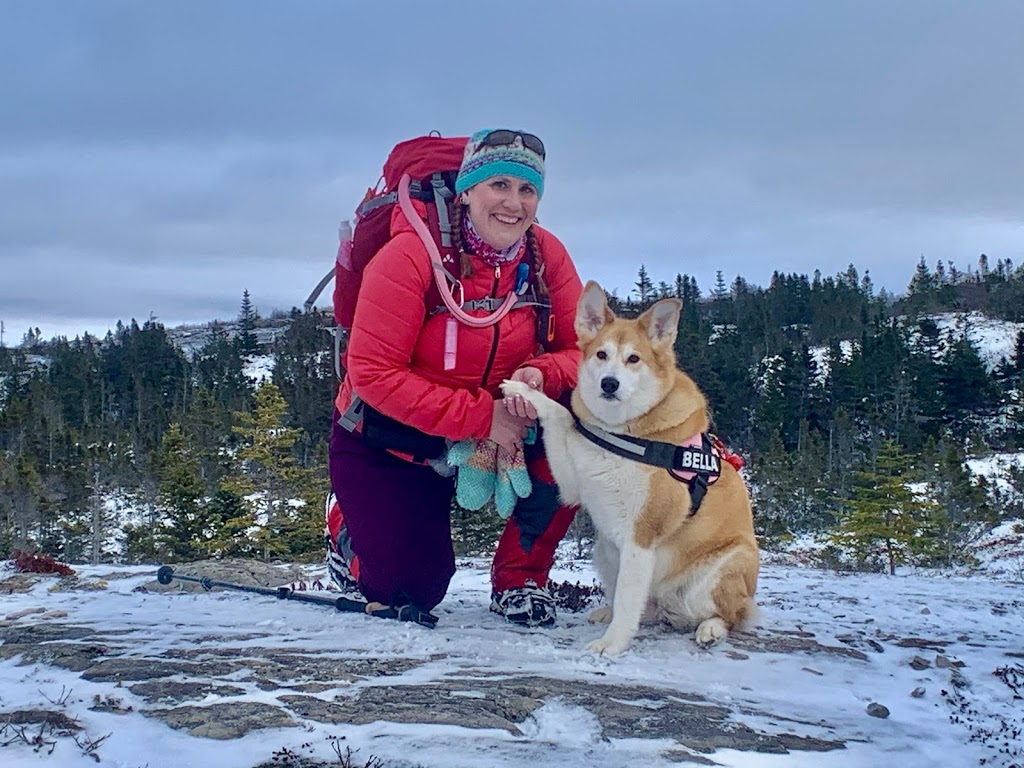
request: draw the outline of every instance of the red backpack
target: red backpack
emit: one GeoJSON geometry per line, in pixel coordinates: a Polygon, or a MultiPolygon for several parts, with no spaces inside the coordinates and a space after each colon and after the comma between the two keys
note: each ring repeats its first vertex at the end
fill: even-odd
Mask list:
{"type": "Polygon", "coordinates": [[[455,196],[454,186],[467,141],[467,137],[445,138],[438,135],[429,135],[401,142],[393,148],[384,164],[382,176],[375,188],[370,188],[356,212],[354,233],[344,221],[339,229],[339,247],[334,267],[327,273],[303,304],[308,312],[328,283],[334,279],[333,308],[335,323],[335,366],[337,375],[341,378],[340,351],[342,332],[351,329],[364,271],[369,262],[391,238],[390,227],[393,209],[398,203],[398,188],[403,175],[408,174],[410,178],[409,192],[412,199],[421,201],[426,209],[429,230],[442,253],[452,248],[450,213],[450,205],[455,196]]]}
{"type": "MultiPolygon", "coordinates": [[[[468,139],[429,135],[402,142],[394,147],[383,167],[383,174],[376,187],[369,190],[357,210],[354,233],[344,221],[339,231],[339,247],[334,267],[323,277],[304,304],[308,312],[329,281],[334,278],[333,306],[335,321],[335,371],[342,378],[340,347],[342,336],[351,329],[365,268],[391,237],[390,225],[394,206],[400,206],[430,254],[434,270],[434,284],[427,299],[428,305],[451,314],[450,322],[486,328],[517,307],[531,305],[538,308],[538,339],[542,344],[554,338],[549,303],[537,300],[530,275],[532,265],[522,264],[516,290],[504,298],[464,301],[460,292],[458,302],[454,298],[448,281],[456,281],[442,266],[443,257],[454,250],[452,235],[452,208],[455,197],[455,183],[468,139]],[[413,200],[424,205],[426,220],[413,208],[413,200]],[[487,316],[469,315],[466,310],[487,310],[487,316]]],[[[455,330],[446,336],[445,364],[454,366],[455,330]]]]}

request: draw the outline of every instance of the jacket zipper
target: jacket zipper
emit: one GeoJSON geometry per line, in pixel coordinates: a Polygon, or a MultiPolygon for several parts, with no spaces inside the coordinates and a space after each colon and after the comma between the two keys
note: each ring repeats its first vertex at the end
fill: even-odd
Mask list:
{"type": "MultiPolygon", "coordinates": [[[[493,324],[494,333],[490,353],[482,376],[481,387],[486,388],[486,383],[495,359],[499,340],[499,323],[493,324]]],[[[491,293],[491,299],[497,294],[501,273],[501,266],[494,267],[495,275],[494,284],[491,293]]]]}

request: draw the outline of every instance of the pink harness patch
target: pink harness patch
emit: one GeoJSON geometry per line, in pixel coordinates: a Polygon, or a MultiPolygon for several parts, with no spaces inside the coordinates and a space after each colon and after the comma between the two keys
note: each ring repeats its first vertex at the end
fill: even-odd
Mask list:
{"type": "MultiPolygon", "coordinates": [[[[699,469],[706,476],[708,485],[713,484],[719,478],[722,458],[722,443],[716,438],[710,437],[712,455],[702,454],[684,454],[684,461],[694,456],[699,464],[694,466],[692,470],[674,469],[669,470],[672,475],[683,482],[689,482],[696,478],[699,469]]],[[[682,447],[703,450],[703,433],[697,433],[679,444],[682,447]]]]}

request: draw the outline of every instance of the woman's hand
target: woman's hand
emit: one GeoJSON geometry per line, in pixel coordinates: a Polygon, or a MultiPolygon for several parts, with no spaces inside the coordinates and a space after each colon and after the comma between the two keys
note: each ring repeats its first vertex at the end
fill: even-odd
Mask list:
{"type": "MultiPolygon", "coordinates": [[[[520,396],[504,397],[505,407],[511,415],[526,419],[532,422],[536,420],[538,415],[534,406],[520,396]]],[[[512,373],[511,380],[523,382],[533,389],[543,390],[543,373],[538,369],[531,366],[525,366],[512,373]]]]}
{"type": "Polygon", "coordinates": [[[494,402],[491,430],[488,438],[510,452],[514,452],[522,446],[530,421],[524,418],[511,413],[503,400],[497,398],[494,402]]]}

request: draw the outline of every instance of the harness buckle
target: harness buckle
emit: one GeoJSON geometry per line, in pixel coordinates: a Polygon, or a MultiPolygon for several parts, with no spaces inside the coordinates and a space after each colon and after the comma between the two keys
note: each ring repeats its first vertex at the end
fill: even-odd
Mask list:
{"type": "Polygon", "coordinates": [[[691,506],[687,517],[692,517],[697,513],[708,490],[708,481],[706,476],[701,474],[695,474],[693,478],[688,482],[691,498],[691,506]]]}

